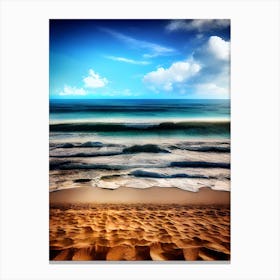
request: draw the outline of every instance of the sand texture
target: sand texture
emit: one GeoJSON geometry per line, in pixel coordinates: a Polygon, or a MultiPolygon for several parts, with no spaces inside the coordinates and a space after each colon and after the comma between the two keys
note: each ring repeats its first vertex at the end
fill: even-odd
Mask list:
{"type": "Polygon", "coordinates": [[[198,261],[230,260],[230,210],[228,204],[218,205],[139,204],[97,204],[75,203],[52,203],[50,207],[50,260],[57,261],[71,260],[76,261],[104,260],[109,261],[139,261],[150,260],[159,261],[178,260],[198,261]]]}

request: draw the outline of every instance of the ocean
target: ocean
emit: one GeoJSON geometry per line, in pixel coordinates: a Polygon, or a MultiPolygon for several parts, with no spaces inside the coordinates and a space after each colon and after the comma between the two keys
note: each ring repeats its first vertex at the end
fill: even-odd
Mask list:
{"type": "Polygon", "coordinates": [[[230,100],[224,100],[125,100],[84,100],[50,100],[50,191],[73,187],[90,186],[111,189],[115,189],[122,186],[135,188],[164,187],[174,187],[190,191],[196,192],[202,187],[208,187],[218,190],[230,191],[230,100]]]}

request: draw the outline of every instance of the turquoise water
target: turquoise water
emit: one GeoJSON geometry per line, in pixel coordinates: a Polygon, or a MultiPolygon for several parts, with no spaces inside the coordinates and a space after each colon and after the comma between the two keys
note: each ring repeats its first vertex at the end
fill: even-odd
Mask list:
{"type": "Polygon", "coordinates": [[[50,120],[70,120],[103,119],[114,118],[137,119],[142,118],[146,119],[153,118],[163,119],[176,118],[229,118],[229,110],[230,100],[215,100],[211,99],[205,100],[181,99],[183,100],[50,100],[50,120]]]}
{"type": "Polygon", "coordinates": [[[130,137],[137,136],[153,136],[168,137],[172,136],[197,137],[229,137],[230,129],[230,100],[190,100],[186,99],[178,100],[102,100],[50,100],[50,132],[61,133],[93,133],[100,136],[130,137]]]}

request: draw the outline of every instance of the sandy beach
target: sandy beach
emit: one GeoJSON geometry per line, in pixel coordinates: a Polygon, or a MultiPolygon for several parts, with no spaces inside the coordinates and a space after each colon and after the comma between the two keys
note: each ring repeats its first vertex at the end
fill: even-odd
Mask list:
{"type": "Polygon", "coordinates": [[[49,235],[50,261],[226,261],[230,260],[230,174],[229,103],[224,100],[113,100],[109,101],[95,100],[55,100],[50,103],[51,112],[50,116],[49,179],[50,218],[49,223],[49,235]]]}
{"type": "Polygon", "coordinates": [[[217,191],[202,187],[199,192],[195,193],[173,188],[164,189],[160,188],[141,189],[123,188],[111,190],[89,187],[80,187],[50,193],[50,260],[57,261],[73,260],[78,261],[106,261],[143,261],[147,260],[162,261],[174,260],[183,261],[203,261],[230,260],[230,193],[225,191],[217,191]]]}

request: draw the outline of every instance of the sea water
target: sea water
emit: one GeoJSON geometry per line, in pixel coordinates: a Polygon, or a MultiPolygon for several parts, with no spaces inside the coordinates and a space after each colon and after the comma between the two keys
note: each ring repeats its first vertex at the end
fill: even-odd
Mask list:
{"type": "Polygon", "coordinates": [[[140,136],[182,137],[229,137],[230,117],[229,104],[229,100],[195,100],[191,99],[173,100],[99,100],[50,100],[50,132],[79,133],[92,133],[103,136],[121,136],[126,137],[140,136]]]}
{"type": "Polygon", "coordinates": [[[190,191],[198,191],[200,187],[208,187],[218,190],[230,190],[230,100],[91,100],[84,100],[50,100],[50,189],[55,190],[86,185],[111,189],[115,189],[122,186],[142,188],[155,187],[175,187],[190,191]]]}

